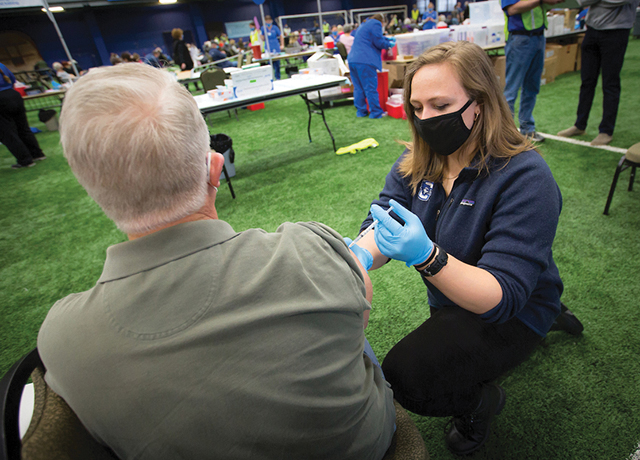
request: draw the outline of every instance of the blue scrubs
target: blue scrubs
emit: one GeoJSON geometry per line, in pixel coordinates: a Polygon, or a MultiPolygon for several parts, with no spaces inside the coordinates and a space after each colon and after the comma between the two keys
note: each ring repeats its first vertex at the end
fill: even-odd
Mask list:
{"type": "MultiPolygon", "coordinates": [[[[280,53],[281,51],[279,38],[281,34],[280,29],[274,24],[263,26],[262,33],[268,42],[269,49],[272,55],[280,53]]],[[[273,61],[273,66],[276,79],[280,80],[280,60],[276,61],[273,61]]]]}
{"type": "Polygon", "coordinates": [[[436,28],[437,24],[437,13],[434,8],[426,11],[423,16],[423,21],[427,21],[428,22],[424,22],[422,29],[425,30],[432,29],[436,28]],[[432,21],[428,21],[426,20],[430,18],[434,20],[432,21]]]}
{"type": "Polygon", "coordinates": [[[380,106],[377,88],[377,71],[382,69],[381,51],[389,47],[389,40],[383,36],[382,26],[381,22],[375,19],[369,19],[360,26],[348,57],[348,62],[352,81],[354,88],[354,104],[357,110],[357,117],[382,118],[383,111],[380,106]],[[367,101],[369,106],[367,111],[367,101]]]}

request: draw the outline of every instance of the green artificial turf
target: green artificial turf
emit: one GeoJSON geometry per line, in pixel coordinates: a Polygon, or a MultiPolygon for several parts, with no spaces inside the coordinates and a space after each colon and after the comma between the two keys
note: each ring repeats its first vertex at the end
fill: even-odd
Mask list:
{"type": "MultiPolygon", "coordinates": [[[[620,154],[548,140],[540,148],[562,191],[564,203],[553,252],[565,285],[563,300],[583,322],[586,330],[580,338],[553,331],[529,360],[499,380],[507,392],[507,406],[494,423],[490,441],[471,458],[502,459],[626,459],[637,448],[640,437],[640,304],[640,259],[640,183],[633,192],[626,192],[630,172],[623,173],[608,217],[601,214],[620,154]]],[[[352,155],[335,156],[327,131],[317,115],[312,122],[312,143],[307,142],[307,108],[299,97],[266,102],[266,109],[254,112],[239,110],[240,122],[222,112],[208,118],[212,133],[223,132],[233,137],[237,175],[232,181],[237,197],[234,201],[224,183],[217,197],[218,214],[238,231],[257,226],[273,232],[281,222],[314,220],[326,223],[344,235],[354,238],[371,202],[383,186],[386,173],[403,149],[395,140],[408,138],[407,122],[390,118],[379,120],[357,119],[352,104],[336,104],[325,112],[338,147],[374,137],[381,146],[352,155]]],[[[0,145],[0,341],[0,373],[35,345],[39,327],[53,302],[68,294],[90,288],[100,276],[107,246],[126,240],[77,183],[62,155],[58,132],[43,132],[36,136],[49,158],[32,169],[14,171],[9,168],[15,159],[0,145]]],[[[374,287],[373,309],[367,335],[381,361],[392,346],[429,316],[426,292],[418,275],[398,261],[370,273],[374,287]]],[[[580,80],[578,72],[559,76],[554,83],[542,87],[534,114],[539,131],[554,134],[574,123],[580,80]]],[[[624,148],[640,141],[640,92],[640,41],[631,38],[622,75],[622,98],[612,145],[624,148]]],[[[454,458],[445,448],[442,435],[447,419],[414,416],[433,460],[454,458]]],[[[602,95],[599,87],[584,141],[596,137],[601,114],[602,95]]],[[[32,113],[33,126],[45,129],[32,113]]]]}

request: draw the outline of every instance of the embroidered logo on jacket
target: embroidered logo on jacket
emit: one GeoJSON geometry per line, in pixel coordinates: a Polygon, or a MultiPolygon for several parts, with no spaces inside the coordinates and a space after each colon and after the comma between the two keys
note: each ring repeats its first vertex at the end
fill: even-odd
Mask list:
{"type": "Polygon", "coordinates": [[[421,183],[418,195],[418,198],[423,201],[427,201],[430,199],[433,189],[433,182],[430,182],[425,180],[421,183]]]}
{"type": "Polygon", "coordinates": [[[460,204],[460,205],[472,207],[474,206],[475,202],[471,200],[463,199],[460,204]]]}

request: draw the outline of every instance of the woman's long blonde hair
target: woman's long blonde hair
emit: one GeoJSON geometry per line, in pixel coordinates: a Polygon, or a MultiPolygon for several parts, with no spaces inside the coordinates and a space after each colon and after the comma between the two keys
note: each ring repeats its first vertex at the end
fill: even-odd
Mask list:
{"type": "Polygon", "coordinates": [[[464,41],[444,43],[431,48],[418,57],[407,69],[404,82],[404,104],[412,134],[412,142],[402,142],[409,151],[398,167],[402,177],[408,178],[414,195],[423,179],[441,183],[445,173],[445,157],[435,153],[419,135],[413,123],[414,109],[411,103],[411,88],[413,79],[418,70],[427,65],[446,63],[452,67],[470,99],[475,100],[481,109],[468,139],[461,147],[461,153],[464,158],[470,158],[472,152],[478,152],[481,160],[478,164],[479,172],[487,168],[487,157],[502,158],[509,158],[525,151],[533,149],[533,144],[518,131],[493,69],[491,61],[480,47],[472,43],[464,41]]]}

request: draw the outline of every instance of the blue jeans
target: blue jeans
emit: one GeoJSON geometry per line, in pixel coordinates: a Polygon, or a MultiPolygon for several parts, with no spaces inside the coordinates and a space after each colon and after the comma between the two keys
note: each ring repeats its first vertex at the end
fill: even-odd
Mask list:
{"type": "Polygon", "coordinates": [[[506,60],[506,71],[504,95],[513,115],[515,111],[514,107],[519,91],[521,90],[520,104],[518,117],[521,133],[528,134],[535,131],[535,122],[533,116],[533,111],[540,88],[541,78],[544,65],[545,47],[546,40],[544,36],[510,35],[505,48],[506,60]]]}
{"type": "Polygon", "coordinates": [[[378,91],[377,69],[374,65],[350,63],[349,67],[351,79],[354,87],[354,104],[357,110],[357,117],[364,117],[369,115],[369,118],[382,118],[383,112],[380,106],[378,91]],[[367,101],[369,106],[369,110],[367,110],[367,101]]]}

